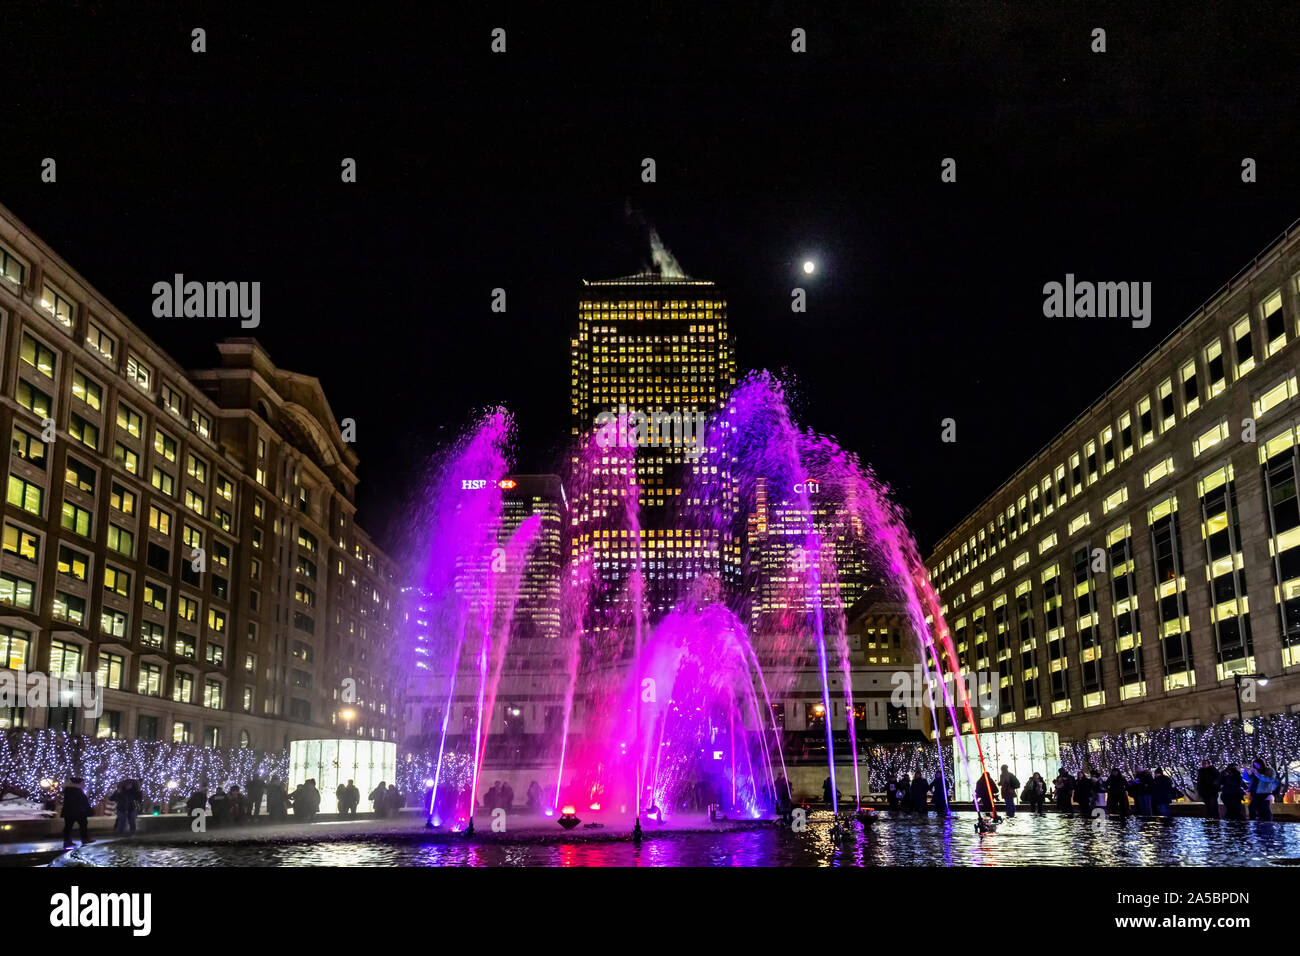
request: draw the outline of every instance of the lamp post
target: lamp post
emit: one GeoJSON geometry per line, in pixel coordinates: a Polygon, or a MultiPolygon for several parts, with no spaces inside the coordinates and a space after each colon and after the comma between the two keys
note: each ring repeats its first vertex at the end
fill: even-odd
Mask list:
{"type": "MultiPolygon", "coordinates": [[[[1234,675],[1234,687],[1239,721],[1244,736],[1246,732],[1242,706],[1241,691],[1244,680],[1252,680],[1260,686],[1267,686],[1269,679],[1265,674],[1242,674],[1237,671],[1234,675]]],[[[1257,749],[1252,742],[1251,757],[1255,754],[1257,749]]]]}
{"type": "Polygon", "coordinates": [[[340,716],[343,720],[345,724],[345,734],[350,735],[350,725],[352,721],[356,716],[356,711],[350,708],[340,711],[340,716]]]}

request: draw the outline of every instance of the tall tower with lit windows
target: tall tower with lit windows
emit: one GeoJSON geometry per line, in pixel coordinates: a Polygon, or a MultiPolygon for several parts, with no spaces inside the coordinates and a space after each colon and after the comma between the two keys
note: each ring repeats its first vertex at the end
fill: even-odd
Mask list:
{"type": "Polygon", "coordinates": [[[571,340],[571,426],[576,449],[583,447],[603,422],[611,422],[615,447],[575,450],[569,545],[573,568],[590,570],[608,606],[627,601],[626,585],[639,560],[644,570],[645,605],[652,617],[666,612],[695,581],[717,580],[725,588],[739,579],[740,540],[727,521],[691,521],[686,515],[702,502],[687,500],[703,479],[716,493],[708,508],[736,509],[729,465],[717,449],[707,448],[700,424],[722,410],[736,383],[736,365],[724,297],[713,282],[650,272],[613,280],[583,280],[576,333],[571,340]],[[630,484],[608,469],[626,468],[633,455],[639,499],[635,527],[630,526],[627,496],[630,484]]]}

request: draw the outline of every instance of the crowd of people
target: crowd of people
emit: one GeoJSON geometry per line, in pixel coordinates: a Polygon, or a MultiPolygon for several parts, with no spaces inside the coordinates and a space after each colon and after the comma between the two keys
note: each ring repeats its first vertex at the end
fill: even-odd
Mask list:
{"type": "MultiPolygon", "coordinates": [[[[1143,769],[1130,776],[1116,767],[1104,778],[1097,772],[1081,771],[1075,776],[1062,767],[1050,787],[1038,771],[1023,783],[1003,764],[996,780],[988,772],[975,782],[974,802],[982,814],[997,814],[1000,807],[1007,817],[1013,817],[1020,806],[1035,814],[1044,814],[1050,801],[1057,811],[1091,817],[1099,806],[1110,816],[1171,817],[1173,804],[1187,792],[1163,768],[1143,769]]],[[[1281,799],[1286,786],[1270,765],[1257,758],[1245,772],[1235,763],[1230,763],[1221,771],[1206,760],[1197,775],[1195,789],[1209,818],[1233,820],[1272,820],[1272,804],[1281,799]]],[[[928,801],[936,811],[948,809],[941,776],[930,782],[921,774],[910,776],[904,772],[888,785],[887,798],[890,811],[926,812],[928,801]]],[[[830,803],[830,778],[824,782],[824,798],[830,803]]]]}
{"type": "Polygon", "coordinates": [[[393,784],[388,784],[381,780],[369,796],[376,817],[387,817],[393,815],[405,805],[406,795],[393,784]]]}
{"type": "Polygon", "coordinates": [[[210,795],[204,787],[193,790],[183,809],[191,816],[198,810],[207,810],[207,823],[216,825],[235,824],[260,817],[264,801],[268,818],[273,821],[287,820],[291,808],[295,820],[310,821],[319,812],[320,794],[314,779],[307,779],[290,793],[281,778],[274,776],[265,782],[259,777],[250,778],[243,789],[233,783],[228,789],[218,786],[210,795]]]}
{"type": "MultiPolygon", "coordinates": [[[[903,773],[888,785],[886,794],[889,810],[895,811],[927,813],[929,809],[934,809],[939,815],[947,815],[949,804],[946,786],[942,775],[938,775],[931,781],[919,772],[914,775],[903,773]]],[[[823,782],[823,791],[826,802],[830,801],[830,781],[829,777],[823,782]]]]}
{"type": "MultiPolygon", "coordinates": [[[[220,786],[210,793],[206,788],[195,788],[183,805],[178,801],[167,809],[193,816],[196,810],[205,810],[205,825],[234,825],[258,818],[263,812],[272,821],[287,821],[291,810],[294,821],[311,822],[320,812],[321,794],[314,779],[307,779],[290,793],[281,777],[273,776],[268,780],[254,775],[242,788],[238,785],[220,786]]],[[[82,844],[89,843],[88,820],[95,810],[86,794],[84,778],[70,776],[63,787],[60,815],[64,821],[64,846],[71,849],[73,829],[79,829],[82,844]]],[[[133,836],[136,832],[138,815],[145,811],[146,799],[140,780],[128,778],[120,781],[104,801],[116,816],[115,831],[122,836],[133,836]]],[[[405,805],[406,797],[396,786],[381,782],[370,796],[377,817],[391,816],[405,805]]],[[[355,818],[362,795],[352,779],[335,790],[339,815],[355,818]]],[[[160,812],[163,807],[153,806],[153,812],[160,812]]]]}
{"type": "Polygon", "coordinates": [[[1206,815],[1218,819],[1222,802],[1223,819],[1238,820],[1243,818],[1243,803],[1247,804],[1249,820],[1272,820],[1271,804],[1281,799],[1286,784],[1266,762],[1256,759],[1248,772],[1243,773],[1236,763],[1231,763],[1220,773],[1210,761],[1204,761],[1197,774],[1196,790],[1206,808],[1206,815]]]}

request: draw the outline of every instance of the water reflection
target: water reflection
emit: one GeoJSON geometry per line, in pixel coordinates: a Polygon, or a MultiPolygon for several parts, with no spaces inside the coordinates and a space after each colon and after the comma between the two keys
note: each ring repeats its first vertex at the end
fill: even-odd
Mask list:
{"type": "Polygon", "coordinates": [[[971,813],[948,819],[883,814],[874,825],[851,824],[842,844],[832,840],[828,816],[814,816],[802,833],[768,826],[727,832],[656,832],[638,848],[625,838],[571,838],[540,831],[508,839],[485,836],[469,842],[451,836],[391,830],[364,837],[344,836],[330,840],[308,839],[311,831],[298,831],[292,838],[184,843],[172,835],[96,844],[78,851],[79,860],[103,866],[715,866],[988,866],[1011,865],[1111,866],[1269,865],[1274,860],[1300,857],[1300,825],[1279,823],[1215,822],[1202,819],[1097,821],[1054,815],[1035,817],[1022,814],[1005,822],[995,834],[976,834],[971,813]]]}

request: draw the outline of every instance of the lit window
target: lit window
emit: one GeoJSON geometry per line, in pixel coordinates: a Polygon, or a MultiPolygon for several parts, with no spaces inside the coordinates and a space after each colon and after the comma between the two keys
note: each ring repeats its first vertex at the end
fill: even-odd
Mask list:
{"type": "Polygon", "coordinates": [[[1286,334],[1282,306],[1282,297],[1280,292],[1275,292],[1265,300],[1261,310],[1263,318],[1266,336],[1266,356],[1270,357],[1286,345],[1286,334]]]}
{"type": "Polygon", "coordinates": [[[101,327],[92,321],[88,326],[86,341],[87,347],[92,350],[104,361],[112,363],[115,355],[115,340],[101,327]]]}
{"type": "Polygon", "coordinates": [[[1253,413],[1256,418],[1260,418],[1277,406],[1295,397],[1297,393],[1297,379],[1296,375],[1290,375],[1282,381],[1253,399],[1253,413]]]}
{"type": "Polygon", "coordinates": [[[20,356],[23,362],[40,372],[43,376],[53,379],[56,361],[54,351],[25,331],[22,336],[20,348],[20,356]]]}
{"type": "Polygon", "coordinates": [[[26,277],[26,263],[5,246],[0,245],[0,277],[15,286],[20,287],[24,284],[26,277]]]}
{"type": "Polygon", "coordinates": [[[1176,422],[1176,413],[1173,392],[1172,380],[1166,379],[1159,387],[1157,395],[1159,402],[1159,411],[1162,433],[1173,427],[1176,422]]]}
{"type": "Polygon", "coordinates": [[[191,413],[191,427],[199,436],[205,439],[210,439],[212,431],[212,420],[207,416],[194,408],[191,413]]]}
{"type": "Polygon", "coordinates": [[[173,388],[165,382],[161,385],[161,394],[163,406],[172,414],[179,418],[183,418],[183,397],[180,392],[173,388]]]}
{"type": "Polygon", "coordinates": [[[1173,472],[1173,461],[1172,457],[1167,457],[1162,461],[1148,469],[1144,477],[1144,487],[1149,488],[1154,484],[1173,472]]]}
{"type": "Polygon", "coordinates": [[[1236,377],[1240,378],[1255,367],[1251,329],[1250,316],[1244,316],[1232,326],[1232,333],[1235,355],[1236,377]]]}
{"type": "Polygon", "coordinates": [[[151,389],[153,370],[133,353],[128,353],[126,369],[126,377],[142,390],[147,392],[151,389]]]}
{"type": "Polygon", "coordinates": [[[1204,356],[1207,373],[1208,400],[1214,398],[1226,389],[1226,380],[1224,360],[1221,341],[1217,339],[1204,350],[1204,356]]]}
{"type": "Polygon", "coordinates": [[[1229,426],[1225,420],[1218,424],[1195,439],[1193,445],[1194,457],[1198,457],[1203,453],[1229,437],[1229,426]]]}
{"type": "Polygon", "coordinates": [[[72,388],[74,396],[94,410],[100,410],[102,403],[102,390],[101,386],[86,376],[80,369],[74,371],[72,388]]]}
{"type": "Polygon", "coordinates": [[[75,306],[59,288],[46,280],[39,302],[40,306],[58,322],[66,328],[71,329],[75,318],[75,306]]]}
{"type": "Polygon", "coordinates": [[[140,415],[128,406],[119,401],[116,420],[117,425],[133,436],[139,438],[142,433],[142,419],[140,415]]]}
{"type": "Polygon", "coordinates": [[[1193,359],[1184,364],[1180,371],[1180,379],[1182,386],[1185,416],[1199,409],[1200,399],[1196,361],[1193,359]]]}

